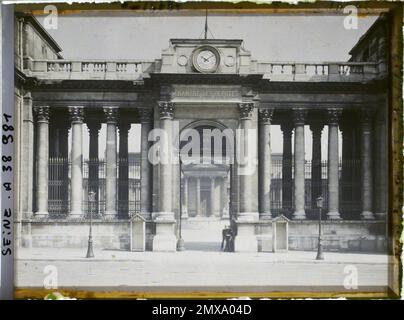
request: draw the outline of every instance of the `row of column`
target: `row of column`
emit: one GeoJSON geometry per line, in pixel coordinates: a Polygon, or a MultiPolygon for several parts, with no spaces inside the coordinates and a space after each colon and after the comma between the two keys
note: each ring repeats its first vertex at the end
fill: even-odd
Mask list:
{"type": "MultiPolygon", "coordinates": [[[[227,179],[223,177],[216,177],[212,176],[205,179],[210,179],[210,205],[212,216],[221,217],[223,213],[224,208],[228,205],[227,184],[227,179]]],[[[194,185],[195,189],[194,197],[195,201],[195,211],[196,217],[202,217],[201,200],[201,177],[184,176],[183,179],[183,196],[182,217],[184,218],[190,216],[190,211],[191,203],[194,202],[190,200],[191,198],[190,185],[194,185]]],[[[222,217],[226,217],[225,213],[222,217]]]]}
{"type": "MultiPolygon", "coordinates": [[[[305,219],[305,178],[304,174],[305,164],[305,153],[304,126],[307,122],[306,119],[307,111],[303,109],[293,110],[293,122],[282,124],[281,129],[283,133],[282,190],[282,207],[288,211],[293,211],[293,219],[305,219]],[[293,163],[294,177],[292,186],[292,133],[294,129],[294,159],[293,163]]],[[[373,112],[368,109],[361,111],[360,117],[360,183],[361,215],[361,219],[374,219],[373,206],[373,198],[379,204],[376,210],[381,217],[385,214],[386,194],[386,183],[381,184],[376,181],[376,185],[383,185],[377,193],[373,194],[373,154],[372,145],[373,112]]],[[[339,178],[338,128],[341,114],[341,109],[327,109],[328,142],[327,190],[328,206],[327,218],[332,219],[341,219],[340,211],[339,178]]],[[[318,121],[309,123],[312,134],[312,166],[311,171],[312,195],[311,203],[316,203],[316,198],[322,194],[321,151],[321,134],[324,125],[318,121]]],[[[387,173],[386,168],[380,167],[375,171],[380,179],[384,181],[387,173]]],[[[380,141],[376,155],[386,155],[385,145],[380,141]]],[[[351,148],[351,140],[343,139],[343,152],[351,148]]],[[[382,140],[386,133],[380,128],[376,137],[382,140]]],[[[267,218],[269,204],[262,202],[266,206],[259,212],[264,212],[267,218]]],[[[270,158],[270,154],[261,155],[260,162],[270,158]]],[[[262,111],[262,118],[267,120],[268,111],[262,111]]],[[[268,121],[262,120],[260,128],[268,125],[268,121]]],[[[351,131],[355,125],[351,123],[351,131]]],[[[350,173],[355,176],[355,171],[350,173]]],[[[382,164],[383,160],[377,163],[382,164]]]]}
{"type": "MultiPolygon", "coordinates": [[[[106,164],[105,179],[106,183],[105,198],[105,218],[116,218],[119,212],[127,217],[128,209],[128,165],[121,165],[119,172],[119,185],[117,174],[117,128],[119,128],[120,137],[119,142],[119,158],[128,160],[128,132],[130,128],[130,122],[120,121],[118,126],[119,115],[117,107],[103,107],[107,127],[106,140],[106,164]]],[[[68,107],[71,124],[71,177],[69,218],[80,218],[84,215],[82,205],[83,199],[83,138],[84,108],[79,106],[68,107]]],[[[39,106],[34,108],[37,124],[36,167],[37,177],[35,185],[37,205],[36,216],[46,218],[48,214],[48,178],[49,134],[49,106],[39,106]]],[[[141,139],[141,148],[142,152],[141,165],[141,213],[147,219],[151,219],[152,204],[151,183],[152,168],[147,156],[149,147],[148,134],[152,127],[152,111],[143,108],[140,113],[142,126],[141,139]]],[[[98,174],[99,166],[97,162],[98,158],[98,135],[102,124],[89,120],[87,124],[89,131],[90,139],[89,152],[90,156],[89,175],[89,185],[96,193],[96,200],[98,200],[98,174]]]]}

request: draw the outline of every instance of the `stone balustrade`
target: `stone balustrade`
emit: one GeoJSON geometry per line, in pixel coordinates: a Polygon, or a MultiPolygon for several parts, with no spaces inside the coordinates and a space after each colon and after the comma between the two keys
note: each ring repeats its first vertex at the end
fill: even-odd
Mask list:
{"type": "Polygon", "coordinates": [[[274,81],[330,81],[341,82],[345,81],[352,82],[359,82],[373,79],[379,76],[378,67],[378,63],[368,62],[323,62],[319,63],[309,62],[259,62],[255,61],[253,64],[254,71],[264,75],[264,79],[268,79],[274,81]]]}
{"type": "Polygon", "coordinates": [[[25,71],[40,79],[71,80],[126,80],[131,81],[142,80],[145,74],[149,73],[151,68],[153,67],[153,62],[133,60],[121,61],[105,61],[89,60],[85,61],[65,60],[33,60],[30,69],[25,71]]]}
{"type": "MultiPolygon", "coordinates": [[[[155,61],[125,60],[127,61],[105,61],[89,60],[85,61],[65,60],[33,60],[27,72],[32,76],[36,76],[40,79],[53,80],[117,80],[140,81],[151,72],[159,72],[159,67],[155,61]]],[[[251,73],[263,74],[263,78],[273,81],[312,81],[351,82],[360,82],[370,80],[379,77],[379,64],[370,62],[264,62],[253,60],[251,63],[251,73]]]]}

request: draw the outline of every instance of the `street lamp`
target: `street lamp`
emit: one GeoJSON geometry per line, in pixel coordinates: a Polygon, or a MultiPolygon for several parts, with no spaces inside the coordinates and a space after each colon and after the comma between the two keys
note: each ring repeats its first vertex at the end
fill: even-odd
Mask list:
{"type": "Polygon", "coordinates": [[[92,230],[92,204],[95,200],[95,198],[96,192],[92,191],[90,191],[88,195],[89,199],[89,204],[90,222],[89,230],[88,247],[86,257],[87,258],[93,258],[94,256],[93,249],[92,230]]]}
{"type": "Polygon", "coordinates": [[[179,185],[180,183],[179,190],[179,227],[178,225],[179,233],[177,243],[177,251],[183,251],[185,250],[184,241],[182,238],[182,193],[181,182],[181,178],[182,162],[180,157],[179,159],[179,185]]]}
{"type": "Polygon", "coordinates": [[[316,260],[324,260],[323,252],[322,247],[322,229],[321,231],[322,223],[321,217],[322,215],[323,202],[323,198],[324,197],[320,196],[316,199],[317,205],[317,206],[319,209],[319,227],[318,244],[318,248],[317,253],[316,260]]]}

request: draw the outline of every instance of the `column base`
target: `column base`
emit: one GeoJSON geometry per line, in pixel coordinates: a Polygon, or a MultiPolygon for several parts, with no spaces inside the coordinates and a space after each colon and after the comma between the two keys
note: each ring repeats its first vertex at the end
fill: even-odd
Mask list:
{"type": "Polygon", "coordinates": [[[306,216],[305,211],[295,211],[292,216],[294,220],[295,219],[298,220],[302,220],[306,219],[306,216]]]}
{"type": "Polygon", "coordinates": [[[241,221],[237,220],[237,235],[235,238],[235,249],[234,247],[235,252],[258,252],[258,242],[257,237],[255,233],[255,222],[251,222],[241,221]]]}
{"type": "Polygon", "coordinates": [[[82,219],[84,215],[84,213],[82,211],[72,211],[68,213],[67,219],[71,220],[80,219],[82,219]]]}
{"type": "Polygon", "coordinates": [[[112,220],[116,218],[117,218],[118,214],[117,215],[117,211],[105,211],[104,215],[104,219],[107,220],[112,220]]]}
{"type": "Polygon", "coordinates": [[[385,220],[386,218],[386,213],[384,212],[378,212],[380,213],[375,213],[376,218],[379,220],[385,220]]]}
{"type": "Polygon", "coordinates": [[[259,219],[262,220],[272,220],[272,216],[271,213],[259,213],[259,219]]]}
{"type": "Polygon", "coordinates": [[[168,219],[168,214],[174,215],[172,212],[168,213],[164,213],[164,215],[160,212],[158,216],[157,216],[155,220],[156,226],[156,233],[153,239],[153,251],[164,251],[175,252],[177,249],[177,238],[174,233],[175,219],[168,219]]]}
{"type": "Polygon", "coordinates": [[[181,218],[184,219],[188,219],[189,218],[188,211],[187,210],[183,210],[182,215],[181,213],[181,218]]]}
{"type": "Polygon", "coordinates": [[[259,220],[259,216],[258,212],[239,212],[237,218],[237,222],[243,223],[244,222],[256,222],[259,220]]]}
{"type": "Polygon", "coordinates": [[[48,218],[49,214],[48,212],[40,211],[39,212],[35,212],[34,214],[34,218],[39,219],[44,219],[48,218]]]}
{"type": "Polygon", "coordinates": [[[334,220],[341,220],[341,217],[339,212],[335,211],[333,212],[328,212],[327,215],[327,219],[334,220]]]}
{"type": "Polygon", "coordinates": [[[373,212],[369,211],[363,211],[361,214],[361,219],[366,220],[374,220],[375,218],[373,212]]]}

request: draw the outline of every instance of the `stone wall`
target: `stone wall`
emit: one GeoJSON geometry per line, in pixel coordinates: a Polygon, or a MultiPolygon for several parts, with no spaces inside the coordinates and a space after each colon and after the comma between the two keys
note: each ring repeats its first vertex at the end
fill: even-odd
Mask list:
{"type": "MultiPolygon", "coordinates": [[[[322,229],[323,239],[323,247],[325,251],[348,252],[386,252],[386,224],[382,221],[323,221],[322,229]]],[[[288,240],[289,246],[289,250],[317,250],[318,238],[318,221],[306,221],[293,221],[289,222],[289,236],[288,240]]],[[[257,227],[259,251],[266,252],[272,251],[272,223],[261,222],[257,227]]]]}

